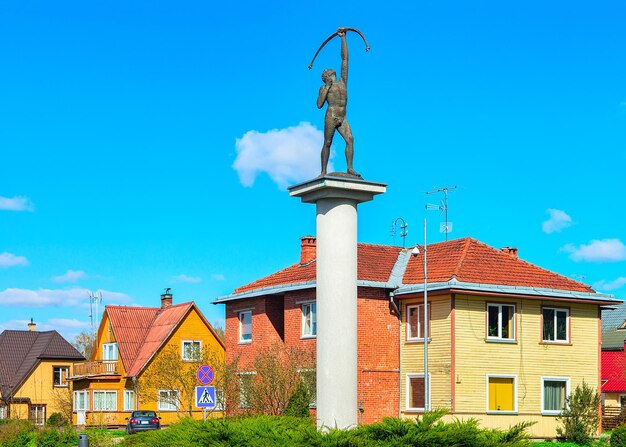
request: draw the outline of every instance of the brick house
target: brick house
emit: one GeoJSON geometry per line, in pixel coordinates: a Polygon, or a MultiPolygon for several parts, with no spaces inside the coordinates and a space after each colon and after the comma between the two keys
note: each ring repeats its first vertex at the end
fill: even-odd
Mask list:
{"type": "MultiPolygon", "coordinates": [[[[428,313],[423,310],[424,281],[423,252],[414,257],[408,248],[358,243],[357,301],[358,323],[358,398],[354,411],[362,411],[359,421],[369,424],[385,416],[412,417],[424,411],[424,339],[421,333],[425,313],[429,316],[429,392],[432,408],[446,407],[451,417],[470,417],[479,419],[484,426],[505,428],[521,420],[536,421],[530,432],[535,436],[555,436],[555,416],[559,414],[565,397],[582,380],[600,387],[600,307],[620,302],[611,296],[596,293],[588,286],[519,259],[515,248],[498,250],[469,237],[428,245],[428,313]]],[[[241,371],[246,370],[260,350],[278,342],[315,351],[315,237],[302,237],[300,262],[235,290],[232,294],[215,300],[226,305],[227,359],[240,358],[241,371]]]]}

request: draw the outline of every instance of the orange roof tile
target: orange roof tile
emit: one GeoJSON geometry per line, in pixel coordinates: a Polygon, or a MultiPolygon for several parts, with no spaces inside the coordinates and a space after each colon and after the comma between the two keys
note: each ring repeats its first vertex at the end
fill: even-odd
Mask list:
{"type": "MultiPolygon", "coordinates": [[[[402,248],[401,247],[359,243],[357,255],[357,274],[359,280],[384,282],[388,280],[392,269],[402,248]]],[[[316,265],[314,261],[303,265],[299,264],[295,264],[277,272],[236,289],[234,293],[241,293],[265,288],[311,281],[316,281],[316,265]]]]}
{"type": "MultiPolygon", "coordinates": [[[[129,377],[137,376],[166,341],[190,310],[196,306],[193,302],[189,302],[162,308],[119,306],[106,306],[105,310],[108,315],[115,338],[118,344],[119,354],[129,377]]],[[[205,321],[208,327],[212,330],[209,323],[205,321]]],[[[219,337],[214,334],[220,343],[219,337]]],[[[196,309],[201,316],[200,310],[196,309]]]]}
{"type": "MultiPolygon", "coordinates": [[[[589,286],[556,273],[527,262],[514,256],[489,246],[472,238],[465,238],[428,245],[428,282],[445,282],[455,278],[459,281],[470,283],[529,287],[593,293],[593,289],[589,286]]],[[[408,284],[417,284],[423,282],[423,252],[410,260],[405,273],[403,283],[408,284]]]]}
{"type": "MultiPolygon", "coordinates": [[[[428,245],[428,282],[447,282],[454,278],[461,282],[510,286],[518,286],[593,293],[593,289],[587,285],[527,262],[514,255],[509,254],[469,237],[428,245]]],[[[385,282],[389,280],[392,269],[402,249],[401,247],[358,243],[358,279],[362,281],[385,282]]],[[[314,261],[304,265],[296,264],[234,290],[234,295],[266,288],[316,281],[316,267],[314,261]]],[[[403,284],[421,284],[423,280],[423,249],[418,256],[410,259],[403,277],[403,284]]]]}

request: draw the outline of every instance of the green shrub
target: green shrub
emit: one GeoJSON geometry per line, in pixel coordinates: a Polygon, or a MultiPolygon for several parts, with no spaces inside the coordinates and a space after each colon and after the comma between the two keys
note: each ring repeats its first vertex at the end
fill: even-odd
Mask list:
{"type": "Polygon", "coordinates": [[[47,424],[49,426],[57,427],[61,427],[69,425],[69,421],[67,419],[63,414],[56,412],[50,415],[48,419],[47,424]]]}
{"type": "Polygon", "coordinates": [[[626,426],[623,425],[618,427],[613,430],[610,436],[610,447],[626,447],[626,426]]]}
{"type": "Polygon", "coordinates": [[[9,419],[7,422],[0,425],[0,446],[5,447],[36,447],[36,433],[33,424],[25,420],[9,419]]]}
{"type": "Polygon", "coordinates": [[[309,391],[305,384],[301,381],[295,391],[290,398],[284,413],[285,416],[304,417],[310,417],[310,406],[311,396],[309,391]]]}
{"type": "Polygon", "coordinates": [[[563,426],[557,428],[557,433],[562,436],[567,440],[582,445],[591,445],[597,432],[600,421],[599,409],[601,400],[600,397],[594,388],[588,385],[583,381],[582,385],[578,385],[572,395],[566,398],[566,407],[562,414],[557,419],[563,426]]]}
{"type": "Polygon", "coordinates": [[[78,441],[78,437],[73,428],[67,426],[62,428],[52,427],[47,427],[37,433],[37,438],[36,443],[37,447],[71,447],[76,445],[78,441]]]}

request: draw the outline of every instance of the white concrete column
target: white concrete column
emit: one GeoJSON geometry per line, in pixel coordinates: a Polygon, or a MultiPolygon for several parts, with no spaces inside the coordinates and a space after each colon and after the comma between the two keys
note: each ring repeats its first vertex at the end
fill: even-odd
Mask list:
{"type": "Polygon", "coordinates": [[[290,195],[301,198],[304,203],[316,203],[316,223],[317,229],[316,248],[317,358],[317,424],[320,429],[346,428],[356,425],[358,409],[357,396],[358,385],[357,378],[357,227],[358,223],[357,204],[374,199],[374,195],[386,192],[386,185],[350,178],[325,176],[290,188],[290,195]]]}
{"type": "Polygon", "coordinates": [[[317,201],[317,287],[316,291],[317,313],[317,417],[320,425],[330,428],[338,427],[344,428],[356,425],[357,421],[357,217],[357,205],[355,200],[340,198],[327,198],[317,201]]]}

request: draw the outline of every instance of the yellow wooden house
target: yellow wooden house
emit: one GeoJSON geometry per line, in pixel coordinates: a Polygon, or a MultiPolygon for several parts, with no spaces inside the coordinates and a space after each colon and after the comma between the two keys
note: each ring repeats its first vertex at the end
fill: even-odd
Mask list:
{"type": "Polygon", "coordinates": [[[56,331],[37,331],[32,319],[27,331],[7,330],[0,333],[0,418],[28,419],[37,425],[44,425],[51,414],[60,413],[67,418],[70,389],[67,379],[72,373],[74,362],[85,359],[80,353],[56,331]]]}
{"type": "Polygon", "coordinates": [[[535,437],[556,437],[557,419],[565,404],[565,398],[584,381],[599,390],[601,385],[601,307],[622,302],[610,296],[597,293],[588,286],[519,259],[515,248],[497,250],[471,238],[466,238],[427,246],[427,280],[424,285],[424,250],[408,261],[403,281],[411,286],[399,286],[393,295],[401,310],[400,345],[400,416],[409,418],[418,415],[425,409],[445,408],[449,410],[449,418],[477,418],[484,427],[505,428],[524,420],[536,423],[528,430],[535,437]],[[428,310],[424,311],[424,287],[427,292],[428,310]],[[428,337],[427,352],[423,343],[426,329],[428,337]],[[428,370],[425,377],[425,356],[428,370]]]}
{"type": "Polygon", "coordinates": [[[214,372],[215,381],[208,385],[219,387],[219,370],[225,359],[224,343],[193,302],[172,305],[172,296],[168,291],[161,298],[161,307],[106,306],[97,334],[95,348],[90,361],[74,364],[74,375],[70,379],[73,384],[74,423],[78,425],[99,426],[123,426],[133,410],[156,410],[163,424],[167,425],[185,416],[197,418],[222,416],[222,399],[218,388],[215,397],[215,404],[208,413],[195,405],[195,386],[201,386],[196,377],[197,368],[208,363],[214,372]]]}

